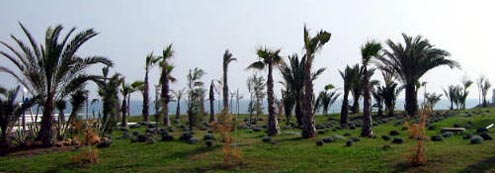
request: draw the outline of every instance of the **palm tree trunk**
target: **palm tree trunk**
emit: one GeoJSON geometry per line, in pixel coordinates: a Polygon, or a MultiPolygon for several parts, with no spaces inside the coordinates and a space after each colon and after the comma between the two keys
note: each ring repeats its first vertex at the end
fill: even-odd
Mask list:
{"type": "Polygon", "coordinates": [[[343,128],[347,127],[348,122],[348,118],[349,108],[348,101],[349,91],[344,91],[344,93],[342,105],[341,109],[340,124],[343,128]]]}
{"type": "Polygon", "coordinates": [[[148,69],[146,69],[144,83],[143,100],[143,105],[142,112],[144,121],[147,122],[149,121],[149,84],[148,73],[148,69]]]}
{"type": "Polygon", "coordinates": [[[305,78],[304,79],[304,91],[302,103],[302,113],[301,121],[303,126],[302,129],[302,137],[305,138],[312,138],[316,136],[316,133],[315,122],[312,110],[313,88],[311,68],[312,66],[312,53],[310,52],[306,52],[307,58],[306,62],[303,64],[305,65],[304,74],[305,78]]]}
{"type": "Polygon", "coordinates": [[[274,87],[273,80],[273,68],[271,63],[269,63],[268,66],[268,71],[267,88],[268,108],[269,117],[268,122],[268,128],[267,135],[272,136],[280,134],[280,130],[278,122],[275,104],[275,101],[273,87],[274,87]]]}
{"type": "Polygon", "coordinates": [[[122,119],[121,123],[122,127],[127,127],[127,99],[125,95],[124,94],[124,99],[123,97],[121,112],[122,110],[122,119]]]}
{"type": "Polygon", "coordinates": [[[180,100],[181,102],[180,96],[177,100],[176,113],[176,120],[179,120],[180,116],[180,100]]]}
{"type": "Polygon", "coordinates": [[[360,96],[361,95],[357,94],[353,96],[353,100],[352,113],[354,114],[359,113],[359,106],[360,108],[359,104],[359,100],[360,96]]]}
{"type": "Polygon", "coordinates": [[[406,84],[406,111],[408,116],[416,116],[417,114],[418,105],[417,104],[417,95],[416,91],[415,84],[406,84]]]}
{"type": "Polygon", "coordinates": [[[53,138],[52,119],[52,115],[54,110],[54,103],[53,94],[49,94],[45,104],[43,106],[43,113],[41,121],[41,128],[38,135],[39,140],[41,140],[43,146],[47,147],[51,147],[54,143],[53,138]]]}
{"type": "Polygon", "coordinates": [[[366,66],[364,66],[364,70],[363,70],[365,75],[363,79],[363,95],[364,99],[363,104],[363,120],[361,136],[364,137],[371,137],[373,136],[372,125],[371,105],[370,89],[368,72],[366,66]]]}
{"type": "Polygon", "coordinates": [[[214,122],[216,121],[214,107],[214,91],[213,84],[211,84],[210,87],[209,95],[210,111],[210,117],[209,122],[214,122]]]}
{"type": "Polygon", "coordinates": [[[228,70],[228,66],[227,62],[223,62],[223,109],[225,110],[229,108],[229,93],[227,76],[228,70]]]}
{"type": "Polygon", "coordinates": [[[168,76],[169,76],[167,68],[168,65],[165,60],[164,61],[165,63],[163,64],[162,71],[162,81],[161,96],[162,106],[162,110],[161,114],[163,115],[163,125],[167,126],[165,127],[169,127],[171,126],[170,119],[168,114],[168,110],[169,96],[168,91],[169,93],[169,81],[168,76]]]}
{"type": "Polygon", "coordinates": [[[303,99],[302,98],[301,96],[298,96],[298,99],[296,100],[295,111],[295,115],[298,126],[298,127],[302,127],[303,123],[302,125],[302,115],[303,117],[302,107],[301,103],[303,99]]]}

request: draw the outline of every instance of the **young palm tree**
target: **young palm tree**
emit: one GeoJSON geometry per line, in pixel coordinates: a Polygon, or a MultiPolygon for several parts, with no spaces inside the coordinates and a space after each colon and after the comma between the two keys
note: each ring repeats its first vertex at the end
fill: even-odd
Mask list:
{"type": "Polygon", "coordinates": [[[255,62],[248,66],[248,69],[257,69],[261,70],[267,68],[268,68],[267,85],[268,107],[268,111],[269,115],[268,120],[268,126],[267,135],[271,136],[280,134],[280,130],[278,122],[276,115],[277,115],[275,104],[274,92],[273,87],[274,87],[273,72],[273,66],[282,63],[282,59],[279,54],[281,49],[275,51],[264,48],[265,49],[257,49],[257,53],[259,60],[255,62]]]}
{"type": "Polygon", "coordinates": [[[292,109],[293,111],[295,104],[296,106],[296,101],[295,94],[293,93],[289,90],[287,90],[288,87],[286,86],[286,90],[282,89],[282,101],[284,108],[284,113],[286,117],[286,125],[288,126],[290,125],[290,121],[292,114],[292,109]]]}
{"type": "Polygon", "coordinates": [[[62,130],[65,120],[65,116],[64,111],[66,108],[66,101],[62,99],[56,101],[55,106],[59,113],[56,127],[57,131],[57,138],[60,140],[62,140],[62,130]]]}
{"type": "MultiPolygon", "coordinates": [[[[173,66],[169,64],[168,60],[174,55],[174,52],[172,48],[172,44],[171,44],[164,49],[161,57],[159,57],[159,60],[161,60],[160,65],[162,69],[162,72],[160,77],[161,89],[161,96],[160,94],[162,107],[161,113],[156,115],[163,115],[164,121],[163,119],[163,124],[167,127],[171,127],[170,118],[168,112],[168,104],[170,101],[170,97],[169,93],[170,87],[170,81],[176,81],[174,80],[176,79],[171,76],[171,71],[173,70],[173,66]]],[[[160,116],[158,116],[158,119],[160,119],[160,116]]]]}
{"type": "Polygon", "coordinates": [[[460,87],[453,85],[449,85],[447,90],[444,89],[443,91],[445,96],[448,98],[451,104],[450,106],[450,110],[453,110],[454,108],[454,104],[458,102],[459,95],[459,91],[462,89],[460,87]]]}
{"type": "Polygon", "coordinates": [[[0,87],[0,126],[1,133],[0,140],[0,148],[8,147],[10,143],[9,139],[7,136],[7,132],[11,131],[11,129],[15,124],[18,120],[23,112],[37,102],[37,97],[25,101],[21,104],[17,103],[16,101],[19,91],[21,87],[19,86],[14,89],[10,90],[0,87]],[[2,95],[4,98],[1,97],[2,95]]]}
{"type": "Polygon", "coordinates": [[[435,47],[427,40],[420,36],[412,37],[402,34],[404,40],[404,44],[394,42],[388,39],[387,44],[390,50],[385,50],[385,56],[378,59],[385,65],[390,67],[391,72],[395,74],[401,81],[404,84],[406,92],[406,111],[408,115],[413,116],[417,115],[418,106],[417,101],[417,87],[416,85],[421,77],[427,72],[432,69],[446,64],[449,68],[460,67],[458,62],[445,58],[450,55],[447,51],[435,47]]]}
{"type": "Polygon", "coordinates": [[[342,104],[340,121],[341,127],[346,127],[348,123],[349,106],[348,95],[349,97],[349,92],[352,90],[354,82],[353,83],[354,78],[358,72],[356,66],[358,66],[357,64],[355,67],[347,66],[344,71],[339,71],[339,72],[341,76],[344,81],[344,90],[342,104]]]}
{"type": "Polygon", "coordinates": [[[483,103],[483,107],[487,107],[488,105],[487,99],[486,99],[488,92],[491,87],[491,85],[488,79],[485,79],[481,86],[482,99],[483,103]]]}
{"type": "Polygon", "coordinates": [[[371,103],[371,99],[370,92],[372,87],[370,84],[370,79],[373,73],[372,70],[368,70],[369,63],[372,58],[380,56],[380,52],[382,48],[381,44],[375,41],[368,41],[365,45],[361,47],[362,63],[362,74],[365,74],[362,81],[363,91],[363,99],[364,97],[363,106],[363,120],[361,136],[364,137],[371,137],[374,135],[372,130],[372,126],[371,103]]]}
{"type": "Polygon", "coordinates": [[[426,106],[428,106],[432,111],[434,107],[441,99],[442,95],[443,94],[430,93],[426,93],[425,96],[426,102],[426,106]]]}
{"type": "Polygon", "coordinates": [[[228,66],[232,61],[236,61],[237,59],[233,57],[232,52],[231,54],[227,48],[223,56],[223,83],[222,81],[223,87],[223,104],[224,110],[229,108],[229,96],[228,79],[228,66]]]}
{"type": "Polygon", "coordinates": [[[473,83],[473,81],[466,79],[465,79],[462,81],[463,85],[463,89],[461,95],[460,93],[460,97],[461,109],[466,109],[466,100],[469,93],[468,89],[473,83]]]}
{"type": "Polygon", "coordinates": [[[174,119],[179,120],[180,116],[180,103],[182,99],[182,98],[186,93],[186,89],[184,88],[180,90],[172,91],[172,93],[176,99],[177,102],[176,107],[176,118],[174,119]]]}
{"type": "Polygon", "coordinates": [[[131,94],[137,91],[141,91],[145,88],[143,88],[144,82],[140,81],[136,81],[131,84],[125,84],[125,82],[122,83],[121,92],[123,98],[121,112],[122,110],[122,121],[121,123],[122,127],[127,127],[127,116],[130,116],[130,108],[131,94]]]}
{"type": "Polygon", "coordinates": [[[353,73],[354,77],[353,75],[351,79],[352,85],[351,84],[352,88],[351,91],[353,98],[353,104],[351,108],[351,110],[352,114],[356,114],[360,112],[359,107],[360,109],[360,103],[359,105],[360,98],[363,94],[363,90],[364,86],[363,87],[364,74],[362,70],[362,67],[358,64],[356,64],[353,70],[357,73],[353,73]]]}
{"type": "Polygon", "coordinates": [[[152,52],[146,56],[145,65],[145,74],[143,88],[142,94],[143,96],[143,107],[142,112],[144,120],[144,121],[148,122],[149,120],[149,78],[148,76],[149,72],[154,65],[155,64],[158,62],[159,58],[155,57],[152,52]]]}
{"type": "Polygon", "coordinates": [[[337,100],[340,95],[337,91],[331,91],[334,87],[334,86],[330,84],[324,87],[325,90],[320,92],[316,100],[315,106],[315,110],[321,107],[323,110],[322,109],[324,115],[328,116],[328,110],[331,105],[337,100]]]}
{"type": "Polygon", "coordinates": [[[64,138],[70,126],[74,126],[75,125],[77,116],[79,112],[83,109],[84,105],[89,93],[89,91],[84,89],[84,85],[77,89],[77,90],[70,94],[71,98],[70,99],[71,106],[72,108],[71,113],[67,122],[65,125],[64,130],[63,129],[64,134],[62,134],[62,139],[64,138]]]}
{"type": "Polygon", "coordinates": [[[216,80],[212,80],[210,84],[209,93],[209,97],[210,111],[210,115],[209,122],[216,122],[215,111],[214,109],[215,93],[217,87],[215,85],[215,81],[219,82],[221,81],[216,80]]]}
{"type": "Polygon", "coordinates": [[[97,35],[95,31],[91,29],[81,32],[71,37],[75,30],[73,27],[65,36],[60,35],[63,28],[61,25],[54,27],[49,27],[46,32],[45,44],[38,44],[27,29],[21,23],[20,26],[29,41],[27,44],[14,36],[11,36],[20,49],[16,49],[5,42],[1,42],[12,54],[0,51],[0,54],[10,60],[18,71],[18,72],[0,65],[0,72],[8,73],[18,80],[33,95],[38,95],[42,96],[41,101],[43,108],[43,112],[40,131],[37,138],[42,141],[43,146],[51,146],[54,144],[53,139],[54,133],[52,129],[52,117],[55,107],[55,100],[60,99],[77,89],[77,87],[89,80],[96,80],[100,76],[91,75],[84,73],[85,69],[94,64],[100,64],[112,65],[111,61],[105,58],[96,56],[83,58],[76,55],[77,50],[86,42],[97,35]],[[58,39],[62,37],[62,41],[58,39]]]}
{"type": "Polygon", "coordinates": [[[98,93],[102,99],[103,109],[103,113],[102,124],[100,129],[101,135],[111,133],[113,129],[116,125],[119,114],[118,107],[119,109],[119,87],[123,82],[123,78],[120,74],[116,73],[111,77],[107,78],[109,70],[109,66],[102,68],[104,78],[102,83],[98,83],[99,90],[98,88],[98,93]]]}
{"type": "Polygon", "coordinates": [[[316,53],[330,40],[331,34],[325,31],[321,31],[314,37],[309,36],[308,30],[304,26],[304,49],[305,51],[304,74],[304,91],[302,103],[303,112],[302,121],[303,126],[302,129],[302,138],[311,138],[316,136],[315,120],[313,113],[313,81],[311,80],[313,77],[312,70],[312,66],[316,53]]]}
{"type": "Polygon", "coordinates": [[[195,124],[196,118],[196,116],[204,113],[204,109],[202,109],[203,105],[204,97],[204,92],[205,92],[203,88],[204,83],[201,81],[200,82],[201,78],[206,74],[203,70],[196,67],[195,69],[189,70],[189,73],[187,77],[188,94],[188,111],[189,127],[190,131],[192,131],[195,124]]]}
{"type": "Polygon", "coordinates": [[[373,89],[371,93],[372,93],[372,98],[373,96],[374,103],[372,107],[376,107],[377,109],[377,116],[382,116],[383,114],[383,110],[384,100],[382,96],[383,94],[383,86],[378,86],[378,87],[373,89]]]}

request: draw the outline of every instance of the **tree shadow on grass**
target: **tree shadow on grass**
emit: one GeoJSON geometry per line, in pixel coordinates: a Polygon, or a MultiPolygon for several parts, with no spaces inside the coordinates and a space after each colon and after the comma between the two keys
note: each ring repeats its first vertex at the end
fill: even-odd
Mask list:
{"type": "Polygon", "coordinates": [[[460,171],[461,172],[485,172],[487,171],[495,168],[495,157],[490,157],[475,164],[471,165],[460,171]]]}

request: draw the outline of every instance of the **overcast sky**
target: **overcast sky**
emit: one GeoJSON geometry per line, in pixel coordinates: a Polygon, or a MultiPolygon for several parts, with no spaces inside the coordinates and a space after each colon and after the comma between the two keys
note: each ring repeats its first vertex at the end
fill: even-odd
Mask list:
{"type": "MultiPolygon", "coordinates": [[[[326,67],[327,71],[316,81],[315,90],[320,91],[328,82],[342,88],[343,83],[338,71],[350,65],[360,62],[360,46],[368,40],[373,39],[383,42],[388,39],[402,42],[401,33],[412,35],[423,35],[439,48],[445,49],[452,54],[450,58],[459,62],[462,66],[462,70],[451,70],[446,67],[438,68],[427,73],[421,80],[428,82],[427,90],[438,92],[450,84],[459,84],[464,75],[474,80],[483,74],[495,82],[494,56],[492,52],[495,35],[495,18],[494,1],[467,1],[439,0],[435,1],[357,0],[338,1],[294,0],[246,0],[242,1],[222,0],[130,1],[117,1],[85,0],[81,1],[61,0],[26,1],[22,0],[1,0],[0,5],[0,40],[13,43],[8,34],[13,34],[26,40],[17,22],[22,22],[41,43],[45,30],[50,26],[61,24],[66,27],[66,31],[71,27],[77,27],[79,31],[93,27],[100,34],[86,43],[78,53],[83,56],[98,55],[107,57],[115,62],[115,71],[124,74],[128,81],[142,80],[144,73],[144,58],[150,51],[159,54],[166,45],[172,43],[175,53],[172,63],[177,67],[172,74],[179,80],[171,86],[174,90],[185,87],[185,77],[189,69],[196,67],[204,69],[208,74],[202,80],[220,79],[223,52],[228,48],[238,60],[229,66],[230,86],[232,90],[239,88],[241,92],[247,93],[246,78],[253,72],[244,70],[249,63],[256,60],[255,49],[262,46],[275,49],[280,48],[284,56],[296,53],[301,56],[303,43],[303,27],[305,23],[314,33],[321,29],[332,33],[331,40],[316,57],[314,67],[326,67]]],[[[1,85],[12,86],[16,83],[7,74],[0,74],[1,85]]],[[[151,73],[151,83],[157,83],[160,71],[156,68],[151,73]]],[[[477,88],[472,86],[470,98],[477,98],[477,88]]],[[[1,65],[13,66],[2,56],[0,60],[1,65]]],[[[100,73],[100,67],[89,70],[90,73],[100,73]]],[[[274,79],[282,80],[277,72],[274,79]]]]}

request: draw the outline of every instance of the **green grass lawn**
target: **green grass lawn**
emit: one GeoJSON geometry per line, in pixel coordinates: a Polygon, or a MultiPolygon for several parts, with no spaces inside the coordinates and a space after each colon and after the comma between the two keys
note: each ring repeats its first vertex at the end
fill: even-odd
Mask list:
{"type": "MultiPolygon", "coordinates": [[[[132,143],[128,139],[119,141],[116,137],[121,136],[122,132],[114,132],[113,146],[100,150],[100,163],[85,166],[81,166],[72,163],[70,157],[79,153],[79,151],[56,152],[32,156],[12,156],[0,157],[0,172],[403,172],[482,172],[488,170],[495,171],[495,141],[487,141],[478,145],[469,144],[469,140],[463,140],[461,135],[445,138],[443,142],[426,141],[428,162],[426,166],[407,168],[404,165],[406,158],[412,147],[416,144],[416,140],[406,140],[407,131],[400,126],[393,125],[399,120],[395,120],[374,127],[376,139],[362,138],[350,147],[345,147],[345,139],[318,147],[316,141],[335,134],[343,135],[350,132],[348,139],[359,135],[360,129],[331,131],[319,135],[314,139],[301,139],[299,129],[283,130],[282,134],[273,138],[276,144],[262,142],[263,132],[253,132],[240,128],[234,135],[237,143],[243,153],[242,164],[228,168],[222,166],[223,158],[222,149],[218,135],[214,147],[207,148],[203,139],[203,135],[208,132],[196,130],[195,136],[201,141],[197,144],[190,144],[177,140],[170,142],[158,142],[154,144],[132,143]],[[381,135],[388,135],[391,130],[396,130],[400,132],[400,137],[406,139],[404,144],[392,144],[381,139],[381,135]],[[391,149],[383,149],[383,145],[390,145],[391,149]]],[[[457,111],[456,115],[433,124],[438,129],[426,131],[429,136],[439,134],[440,127],[450,127],[454,124],[465,124],[470,121],[472,125],[466,133],[475,133],[477,128],[486,126],[495,122],[495,109],[475,109],[477,110],[457,111]]],[[[317,122],[326,122],[328,117],[318,116],[317,122]]],[[[183,133],[179,131],[171,134],[177,139],[183,133]]],[[[240,116],[238,124],[241,124],[244,116],[240,116]]],[[[490,134],[495,136],[495,130],[491,129],[490,134]]],[[[136,130],[144,131],[143,127],[136,130]]],[[[339,115],[329,115],[334,118],[339,115]]],[[[137,121],[138,117],[130,120],[137,121]]],[[[284,126],[283,120],[280,125],[284,126]]]]}

